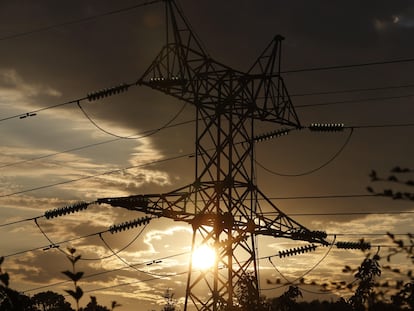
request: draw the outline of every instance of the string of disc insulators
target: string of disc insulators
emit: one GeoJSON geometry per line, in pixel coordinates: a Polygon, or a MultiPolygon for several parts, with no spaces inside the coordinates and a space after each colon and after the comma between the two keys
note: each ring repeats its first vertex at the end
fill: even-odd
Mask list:
{"type": "Polygon", "coordinates": [[[124,83],[117,86],[108,88],[98,91],[87,94],[87,99],[90,101],[98,100],[99,99],[117,94],[124,92],[126,92],[130,86],[129,84],[124,83]]]}
{"type": "MultiPolygon", "coordinates": [[[[312,244],[308,245],[279,251],[277,255],[274,255],[281,258],[298,255],[301,254],[310,252],[315,251],[318,246],[314,245],[315,244],[312,244]]],[[[339,249],[359,249],[363,251],[365,250],[369,250],[371,248],[371,244],[362,240],[361,241],[355,242],[336,242],[334,245],[339,249]]],[[[271,256],[269,257],[273,257],[275,256],[271,256]]]]}
{"type": "Polygon", "coordinates": [[[46,211],[43,216],[47,219],[53,218],[73,213],[81,211],[87,209],[88,207],[91,203],[83,202],[79,202],[74,204],[46,211]]]}

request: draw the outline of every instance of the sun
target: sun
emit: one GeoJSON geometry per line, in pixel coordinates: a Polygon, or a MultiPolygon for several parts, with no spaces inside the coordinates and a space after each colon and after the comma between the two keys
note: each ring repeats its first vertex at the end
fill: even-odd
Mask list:
{"type": "Polygon", "coordinates": [[[206,270],[210,268],[214,265],[216,258],[216,253],[214,249],[213,248],[206,245],[202,245],[198,247],[193,251],[192,259],[192,263],[193,267],[199,269],[206,270]]]}

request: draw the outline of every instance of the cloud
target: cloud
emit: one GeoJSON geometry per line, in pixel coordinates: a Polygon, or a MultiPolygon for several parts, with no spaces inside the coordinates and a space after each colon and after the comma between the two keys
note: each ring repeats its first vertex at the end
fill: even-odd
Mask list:
{"type": "Polygon", "coordinates": [[[57,90],[45,85],[39,84],[31,84],[26,82],[18,73],[15,69],[5,68],[0,68],[0,99],[2,105],[8,104],[9,105],[18,103],[21,108],[28,108],[29,106],[28,101],[36,96],[45,95],[53,97],[59,97],[63,94],[57,90]]]}

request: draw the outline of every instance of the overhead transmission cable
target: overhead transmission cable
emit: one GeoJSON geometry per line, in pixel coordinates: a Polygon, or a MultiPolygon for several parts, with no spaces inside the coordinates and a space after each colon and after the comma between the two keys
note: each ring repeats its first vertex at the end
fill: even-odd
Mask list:
{"type": "Polygon", "coordinates": [[[308,104],[299,105],[295,105],[295,108],[305,108],[323,106],[329,106],[343,104],[355,103],[368,102],[383,100],[399,99],[404,98],[414,97],[414,94],[405,94],[407,95],[390,96],[376,97],[357,99],[346,100],[340,101],[324,102],[320,103],[308,104]]]}
{"type": "MultiPolygon", "coordinates": [[[[102,287],[88,290],[83,292],[88,293],[93,292],[101,290],[111,289],[135,284],[140,283],[147,282],[155,280],[158,280],[159,278],[154,277],[149,279],[148,279],[129,282],[119,283],[119,284],[102,287]]],[[[329,254],[330,250],[328,250],[328,251],[311,269],[307,271],[306,275],[313,271],[326,257],[329,254]]],[[[183,271],[183,272],[172,274],[174,275],[170,275],[167,277],[173,277],[183,275],[189,272],[187,271],[183,271]]],[[[277,257],[281,255],[271,255],[273,256],[268,256],[257,259],[260,260],[267,259],[271,257],[277,257]]],[[[330,249],[332,249],[333,243],[331,247],[330,249]]],[[[280,286],[283,287],[287,285],[285,285],[280,286]]],[[[261,289],[264,290],[269,290],[267,289],[261,289]]]]}
{"type": "Polygon", "coordinates": [[[399,64],[403,63],[414,62],[414,58],[408,58],[404,59],[398,59],[381,61],[371,62],[360,63],[350,64],[339,65],[325,66],[312,67],[308,68],[295,69],[280,71],[284,74],[297,73],[303,72],[324,71],[328,70],[345,69],[363,67],[382,65],[395,64],[399,64]]]}
{"type": "MultiPolygon", "coordinates": [[[[381,211],[359,212],[334,212],[330,213],[326,212],[320,213],[313,212],[313,213],[291,213],[285,214],[290,217],[295,216],[342,216],[365,215],[393,215],[410,214],[414,214],[414,211],[381,211]]],[[[363,195],[365,194],[358,194],[354,195],[350,194],[351,195],[336,195],[314,196],[303,196],[281,197],[273,197],[268,199],[272,201],[275,200],[284,200],[317,199],[355,198],[370,197],[384,197],[379,195],[371,194],[363,195]]],[[[39,216],[33,217],[10,222],[7,222],[0,224],[0,228],[21,223],[35,220],[44,217],[44,214],[39,216]]],[[[263,212],[259,214],[265,215],[278,215],[278,212],[263,212]]],[[[123,249],[129,247],[128,243],[123,249]]],[[[263,198],[258,200],[264,200],[263,198]]]]}
{"type": "MultiPolygon", "coordinates": [[[[99,142],[85,145],[52,153],[37,157],[34,157],[29,159],[12,162],[0,165],[0,169],[6,167],[14,166],[43,159],[59,155],[81,150],[93,147],[110,143],[122,140],[124,138],[116,138],[112,139],[99,142]]],[[[144,131],[138,134],[131,135],[130,137],[136,136],[134,139],[138,140],[152,135],[152,134],[166,129],[188,124],[196,122],[194,120],[185,121],[173,124],[169,124],[173,121],[169,121],[161,127],[144,131]]],[[[176,119],[175,115],[173,119],[176,119]]]]}
{"type": "MultiPolygon", "coordinates": [[[[194,152],[191,153],[183,154],[177,156],[173,156],[168,158],[152,161],[145,163],[137,165],[133,165],[126,167],[107,171],[96,174],[90,175],[85,176],[74,179],[58,182],[41,186],[21,190],[0,195],[0,198],[8,197],[29,192],[45,189],[57,186],[94,178],[112,174],[117,173],[124,171],[147,166],[154,164],[157,164],[179,159],[191,157],[194,157],[194,152]]],[[[404,123],[406,124],[372,125],[352,126],[352,128],[360,128],[358,129],[367,128],[373,128],[404,127],[410,127],[414,126],[414,123],[404,123]]]]}
{"type": "Polygon", "coordinates": [[[256,159],[255,162],[256,164],[265,171],[274,175],[286,177],[298,177],[308,175],[320,170],[327,166],[335,160],[344,150],[348,144],[352,136],[353,132],[353,128],[350,128],[350,131],[348,136],[344,143],[335,154],[331,157],[325,162],[315,168],[298,173],[283,173],[277,172],[266,167],[258,161],[256,159]]]}
{"type": "MultiPolygon", "coordinates": [[[[130,268],[140,273],[141,273],[162,278],[163,277],[167,277],[172,275],[170,274],[162,274],[154,273],[147,271],[146,271],[139,269],[134,265],[130,263],[120,256],[119,253],[114,251],[110,246],[104,239],[102,235],[103,234],[99,234],[100,239],[101,239],[104,244],[113,254],[116,258],[117,258],[123,263],[130,268]]],[[[145,229],[146,225],[142,230],[141,232],[145,229]]]]}
{"type": "Polygon", "coordinates": [[[86,22],[94,20],[100,18],[104,17],[118,14],[133,10],[142,7],[164,1],[162,0],[154,0],[152,1],[147,1],[134,5],[118,9],[105,12],[99,14],[91,15],[86,17],[64,22],[53,24],[22,32],[12,34],[0,37],[0,41],[3,41],[17,38],[34,34],[39,33],[46,32],[50,30],[63,27],[86,22]]]}
{"type": "Polygon", "coordinates": [[[157,164],[188,157],[193,155],[195,153],[187,153],[189,154],[180,155],[148,162],[143,164],[133,165],[126,167],[107,171],[96,174],[83,176],[78,178],[73,179],[54,183],[41,186],[35,187],[29,189],[25,189],[0,195],[0,198],[8,197],[16,195],[49,188],[57,186],[94,178],[112,174],[116,173],[137,168],[140,168],[154,164],[157,164]]]}
{"type": "MultiPolygon", "coordinates": [[[[51,240],[47,235],[40,227],[36,219],[35,223],[42,233],[50,243],[49,245],[45,245],[21,251],[16,252],[11,254],[5,255],[2,257],[11,257],[38,250],[47,250],[55,248],[59,248],[60,245],[91,237],[100,235],[107,232],[111,232],[111,233],[130,229],[134,227],[139,226],[148,222],[151,218],[145,217],[117,225],[114,225],[107,229],[77,237],[70,238],[65,240],[56,242],[51,240]]],[[[345,236],[350,236],[354,235],[361,236],[384,236],[388,234],[381,233],[365,233],[367,234],[360,233],[356,234],[344,233],[337,233],[333,234],[327,234],[336,236],[340,235],[345,236]]],[[[50,214],[55,213],[65,209],[56,209],[51,211],[50,214]]],[[[397,233],[393,235],[407,235],[403,234],[397,233]]],[[[67,213],[65,211],[62,215],[67,213]]],[[[89,260],[95,260],[94,258],[89,260]]]]}
{"type": "Polygon", "coordinates": [[[92,124],[99,130],[104,133],[117,138],[122,139],[130,139],[134,140],[143,138],[144,137],[148,137],[153,135],[169,126],[172,122],[176,120],[182,112],[183,112],[187,105],[187,102],[184,102],[184,103],[177,113],[165,124],[161,127],[157,129],[155,129],[148,133],[144,136],[135,136],[131,135],[127,136],[122,136],[106,130],[95,121],[91,118],[81,105],[79,101],[78,100],[77,105],[84,115],[90,122],[92,124]]]}
{"type": "MultiPolygon", "coordinates": [[[[326,253],[308,270],[299,277],[296,278],[288,284],[284,284],[280,286],[271,288],[261,289],[262,291],[273,290],[281,288],[291,284],[293,284],[295,283],[310,273],[320,265],[327,257],[335,244],[336,238],[336,236],[334,236],[334,240],[333,243],[331,243],[326,253]]],[[[269,262],[274,266],[273,262],[271,261],[271,257],[273,256],[268,256],[269,262]]]]}
{"type": "MultiPolygon", "coordinates": [[[[114,225],[107,229],[93,233],[88,234],[78,237],[71,238],[61,241],[56,242],[51,240],[38,223],[36,219],[35,222],[36,225],[44,237],[48,240],[50,244],[38,247],[33,248],[23,251],[16,252],[2,257],[10,257],[37,250],[48,250],[54,248],[59,248],[60,245],[87,238],[94,236],[98,236],[104,233],[109,232],[114,233],[120,231],[128,230],[135,227],[147,224],[153,217],[144,217],[127,222],[116,225],[114,225]]],[[[97,259],[85,259],[88,260],[101,260],[102,258],[97,259]]]]}
{"type": "MultiPolygon", "coordinates": [[[[81,260],[86,261],[99,261],[110,258],[114,256],[118,256],[118,254],[126,249],[140,237],[143,231],[144,231],[148,224],[146,224],[137,234],[134,238],[124,246],[116,251],[116,252],[112,249],[108,247],[107,243],[103,240],[102,233],[100,232],[97,234],[103,242],[106,247],[110,250],[111,254],[105,256],[94,258],[89,258],[81,257],[81,260]]],[[[42,234],[50,243],[50,248],[56,248],[66,256],[66,252],[65,252],[58,247],[56,247],[60,244],[54,242],[46,233],[41,227],[38,222],[35,218],[35,223],[37,227],[42,234]]],[[[42,250],[47,250],[46,248],[42,250]]]]}
{"type": "Polygon", "coordinates": [[[414,84],[406,84],[402,85],[395,85],[378,87],[362,88],[345,89],[341,90],[323,91],[306,92],[289,94],[290,97],[303,97],[310,96],[327,95],[338,94],[353,93],[364,92],[375,91],[388,90],[395,89],[410,88],[414,87],[414,84]]]}
{"type": "MultiPolygon", "coordinates": [[[[189,252],[185,252],[177,254],[167,256],[142,262],[133,264],[131,265],[136,267],[139,266],[147,265],[152,265],[152,264],[164,261],[164,260],[189,254],[191,252],[187,251],[189,252]]],[[[50,284],[36,287],[21,291],[23,293],[35,291],[42,289],[56,286],[71,282],[71,280],[63,280],[65,281],[60,281],[50,284]]],[[[83,275],[82,280],[95,277],[114,272],[121,271],[128,267],[123,266],[125,267],[122,267],[95,273],[91,274],[83,275]]]]}
{"type": "MultiPolygon", "coordinates": [[[[322,257],[322,258],[315,263],[312,267],[300,276],[291,281],[279,270],[273,262],[271,258],[276,256],[269,256],[267,257],[270,263],[274,268],[281,276],[283,278],[284,278],[287,283],[280,286],[276,288],[279,288],[284,287],[290,285],[297,285],[296,282],[301,280],[307,275],[317,268],[327,257],[335,244],[336,236],[334,236],[334,240],[331,244],[327,251],[322,257]]],[[[301,290],[308,291],[303,289],[300,286],[301,290]]],[[[264,290],[271,290],[269,289],[261,289],[264,290]]]]}

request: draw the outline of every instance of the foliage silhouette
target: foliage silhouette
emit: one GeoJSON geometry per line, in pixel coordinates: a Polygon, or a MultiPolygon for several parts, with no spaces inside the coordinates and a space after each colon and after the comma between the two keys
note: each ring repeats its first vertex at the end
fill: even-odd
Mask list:
{"type": "Polygon", "coordinates": [[[81,278],[83,276],[83,272],[76,272],[76,265],[77,261],[81,258],[81,255],[76,255],[76,249],[74,248],[68,248],[68,252],[69,252],[66,256],[71,263],[72,267],[72,271],[67,270],[62,272],[65,275],[73,282],[74,286],[74,290],[65,290],[68,294],[74,298],[76,302],[76,310],[79,311],[79,301],[83,295],[83,291],[77,284],[77,283],[81,278]]]}
{"type": "Polygon", "coordinates": [[[69,302],[65,301],[65,297],[64,296],[51,291],[47,291],[45,292],[41,292],[34,295],[31,299],[32,306],[39,311],[73,311],[69,302]]]}

